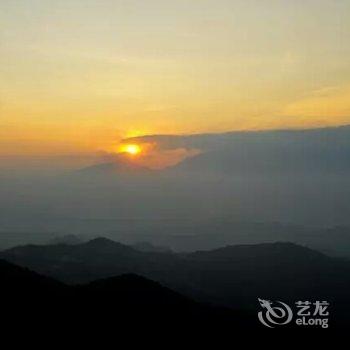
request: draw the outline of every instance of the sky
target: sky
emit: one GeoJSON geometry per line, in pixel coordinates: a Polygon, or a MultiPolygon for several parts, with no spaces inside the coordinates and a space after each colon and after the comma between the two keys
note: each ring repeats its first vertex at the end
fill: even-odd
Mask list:
{"type": "Polygon", "coordinates": [[[150,134],[182,134],[247,130],[313,127],[350,124],[350,1],[346,0],[176,0],[127,0],[0,0],[0,155],[50,155],[88,153],[100,151],[114,152],[121,138],[150,134]]]}

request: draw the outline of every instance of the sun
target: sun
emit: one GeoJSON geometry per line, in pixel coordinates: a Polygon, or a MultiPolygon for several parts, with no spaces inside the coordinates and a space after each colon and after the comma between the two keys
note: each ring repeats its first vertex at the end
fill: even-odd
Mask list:
{"type": "Polygon", "coordinates": [[[127,145],[122,145],[120,149],[121,152],[127,153],[131,155],[136,155],[140,153],[141,151],[141,147],[139,145],[135,144],[125,144],[127,145]]]}

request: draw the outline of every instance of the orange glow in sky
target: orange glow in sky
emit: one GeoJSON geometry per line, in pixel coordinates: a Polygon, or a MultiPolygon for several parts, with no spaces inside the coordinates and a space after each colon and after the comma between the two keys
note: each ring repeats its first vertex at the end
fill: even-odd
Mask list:
{"type": "MultiPolygon", "coordinates": [[[[350,1],[278,1],[274,0],[256,1],[235,0],[177,1],[166,0],[124,1],[77,0],[73,1],[18,1],[2,0],[0,4],[1,44],[0,64],[1,68],[0,91],[0,156],[25,155],[29,156],[92,153],[99,151],[114,152],[122,139],[143,135],[208,133],[238,130],[256,130],[317,127],[350,124],[350,1]]],[[[148,157],[156,151],[143,144],[123,150],[130,155],[137,155],[134,160],[148,157]]]]}

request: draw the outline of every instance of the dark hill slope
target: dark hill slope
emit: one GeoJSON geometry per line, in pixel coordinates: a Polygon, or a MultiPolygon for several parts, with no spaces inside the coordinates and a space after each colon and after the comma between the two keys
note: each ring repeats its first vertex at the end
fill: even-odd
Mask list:
{"type": "Polygon", "coordinates": [[[134,329],[165,325],[176,325],[181,328],[185,326],[201,326],[234,325],[239,328],[249,325],[255,327],[255,320],[242,313],[236,313],[228,309],[214,307],[196,302],[154,282],[136,275],[124,275],[116,277],[92,282],[86,285],[74,286],[67,286],[50,278],[45,277],[2,260],[0,262],[1,298],[7,302],[2,305],[2,319],[7,321],[8,327],[33,327],[38,330],[47,327],[60,331],[60,327],[72,326],[77,330],[84,327],[108,330],[122,326],[134,329]]]}
{"type": "Polygon", "coordinates": [[[284,301],[293,303],[300,300],[326,300],[332,303],[334,314],[348,314],[348,298],[350,287],[350,265],[348,261],[330,257],[308,248],[289,243],[274,243],[251,245],[230,246],[210,251],[204,251],[186,254],[139,252],[130,247],[105,239],[98,239],[80,245],[62,246],[19,247],[1,253],[3,258],[65,281],[80,283],[123,274],[137,274],[153,280],[180,293],[201,301],[217,303],[237,309],[247,309],[256,310],[258,298],[284,301]]]}

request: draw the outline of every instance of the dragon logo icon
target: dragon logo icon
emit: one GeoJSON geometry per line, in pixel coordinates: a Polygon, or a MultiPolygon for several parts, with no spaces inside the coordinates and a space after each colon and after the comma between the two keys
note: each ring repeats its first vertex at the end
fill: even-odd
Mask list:
{"type": "Polygon", "coordinates": [[[284,303],[280,301],[273,302],[268,300],[264,300],[259,298],[259,302],[263,310],[258,313],[258,317],[261,323],[267,327],[273,328],[277,325],[286,325],[291,321],[293,317],[293,313],[290,307],[284,303]]]}

